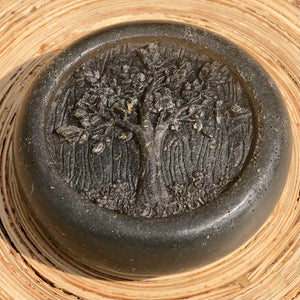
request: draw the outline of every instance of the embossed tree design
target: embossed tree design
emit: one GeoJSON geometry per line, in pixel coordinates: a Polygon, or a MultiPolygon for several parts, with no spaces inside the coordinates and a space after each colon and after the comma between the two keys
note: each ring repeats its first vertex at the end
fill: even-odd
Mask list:
{"type": "MultiPolygon", "coordinates": [[[[130,57],[124,55],[114,56],[112,52],[105,54],[101,61],[101,65],[94,63],[81,68],[74,76],[82,90],[74,109],[71,113],[71,117],[77,120],[76,125],[64,125],[56,129],[57,133],[72,143],[84,143],[89,139],[93,141],[92,151],[94,155],[100,154],[111,141],[110,134],[112,130],[123,142],[133,138],[139,150],[140,162],[136,196],[137,202],[141,204],[158,202],[165,203],[170,203],[170,197],[162,173],[162,156],[165,138],[170,131],[180,131],[182,125],[187,123],[200,134],[206,135],[205,128],[205,121],[213,119],[219,123],[221,110],[212,110],[212,102],[217,102],[213,88],[208,82],[214,79],[208,74],[201,72],[203,65],[185,57],[180,51],[172,58],[167,56],[162,47],[158,47],[156,42],[130,51],[130,57]]],[[[213,60],[211,68],[216,68],[221,64],[213,60]]]]}

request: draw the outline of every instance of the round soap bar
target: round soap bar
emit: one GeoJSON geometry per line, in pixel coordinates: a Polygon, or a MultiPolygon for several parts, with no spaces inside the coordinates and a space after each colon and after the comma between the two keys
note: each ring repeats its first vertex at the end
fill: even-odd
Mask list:
{"type": "Polygon", "coordinates": [[[49,239],[63,251],[86,264],[123,277],[143,276],[148,277],[185,271],[211,262],[229,253],[248,239],[263,223],[279,198],[287,176],[290,156],[290,136],[287,112],[278,90],[269,76],[253,58],[237,46],[217,35],[206,30],[183,24],[164,22],[139,22],[118,25],[95,32],[77,41],[61,52],[38,76],[30,88],[18,113],[14,138],[14,163],[21,194],[33,218],[49,239]]]}

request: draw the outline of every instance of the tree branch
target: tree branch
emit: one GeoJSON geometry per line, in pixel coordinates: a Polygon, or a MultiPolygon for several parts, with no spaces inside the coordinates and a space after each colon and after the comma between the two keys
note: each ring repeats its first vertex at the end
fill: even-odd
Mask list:
{"type": "Polygon", "coordinates": [[[107,123],[102,124],[95,127],[93,127],[89,130],[88,131],[87,129],[88,133],[93,133],[105,128],[109,127],[113,125],[111,122],[107,122],[107,123]]]}
{"type": "Polygon", "coordinates": [[[161,110],[159,113],[157,124],[157,127],[159,127],[164,124],[164,119],[166,116],[166,112],[165,110],[161,110]]]}
{"type": "MultiPolygon", "coordinates": [[[[117,118],[114,116],[108,116],[103,113],[99,112],[96,114],[103,119],[107,121],[112,125],[117,125],[134,133],[140,132],[141,128],[141,126],[134,124],[133,124],[126,120],[122,120],[121,118],[117,118]]],[[[111,110],[110,108],[106,108],[106,109],[111,110]]]]}
{"type": "Polygon", "coordinates": [[[147,101],[146,100],[150,94],[151,92],[152,94],[154,86],[156,83],[157,82],[153,79],[155,78],[153,78],[149,86],[145,87],[145,88],[141,96],[141,101],[143,104],[147,101]]]}
{"type": "Polygon", "coordinates": [[[141,98],[140,96],[140,101],[137,106],[138,118],[140,119],[141,127],[148,127],[152,129],[153,129],[153,126],[150,119],[150,104],[147,100],[150,94],[153,92],[156,82],[153,78],[149,86],[146,87],[142,93],[141,98]]]}
{"type": "Polygon", "coordinates": [[[193,116],[194,112],[192,113],[187,114],[189,115],[183,116],[181,117],[176,119],[176,120],[186,122],[194,122],[198,120],[196,119],[192,119],[191,117],[193,116]]]}
{"type": "Polygon", "coordinates": [[[129,122],[124,120],[117,119],[113,121],[115,122],[114,123],[119,126],[132,132],[133,133],[140,133],[140,132],[142,129],[140,125],[133,124],[129,122]]]}
{"type": "Polygon", "coordinates": [[[181,107],[173,113],[164,121],[164,125],[166,125],[167,126],[171,124],[171,122],[177,119],[183,113],[188,109],[189,109],[192,104],[198,100],[199,100],[199,96],[191,99],[181,107]]]}

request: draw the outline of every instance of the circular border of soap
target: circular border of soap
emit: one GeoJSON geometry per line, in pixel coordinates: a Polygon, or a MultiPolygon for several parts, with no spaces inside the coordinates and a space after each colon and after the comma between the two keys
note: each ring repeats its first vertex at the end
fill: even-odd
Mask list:
{"type": "Polygon", "coordinates": [[[30,88],[18,113],[14,137],[14,164],[21,194],[34,219],[51,240],[64,251],[90,266],[124,277],[149,277],[181,272],[209,263],[229,253],[246,241],[263,223],[277,202],[285,183],[289,167],[291,143],[288,115],[280,94],[271,78],[257,62],[247,53],[229,41],[215,34],[203,29],[184,24],[167,22],[134,22],[117,25],[100,30],[77,41],[61,52],[38,76],[30,88]],[[97,207],[92,203],[86,202],[61,179],[48,152],[45,131],[45,120],[49,111],[49,105],[59,85],[81,59],[92,56],[101,47],[115,41],[137,37],[165,37],[181,39],[188,43],[196,44],[219,57],[239,75],[253,98],[257,124],[257,136],[252,155],[238,180],[215,200],[186,214],[164,218],[152,218],[148,219],[128,216],[97,207]]]}

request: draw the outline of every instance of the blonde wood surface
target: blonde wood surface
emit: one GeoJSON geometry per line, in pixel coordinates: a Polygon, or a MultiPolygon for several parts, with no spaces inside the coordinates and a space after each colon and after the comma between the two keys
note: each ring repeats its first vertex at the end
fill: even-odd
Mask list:
{"type": "Polygon", "coordinates": [[[299,219],[300,205],[299,200],[300,178],[300,130],[299,69],[300,65],[299,52],[299,0],[265,0],[122,0],[26,0],[0,0],[0,218],[0,299],[26,300],[55,299],[204,299],[264,300],[299,299],[300,275],[300,255],[299,244],[300,230],[299,219]],[[281,92],[289,112],[294,142],[291,166],[287,182],[279,203],[261,229],[249,240],[233,253],[214,263],[187,273],[141,281],[127,281],[97,273],[62,256],[36,231],[23,207],[18,195],[12,165],[12,136],[15,113],[30,82],[45,63],[58,51],[74,40],[96,29],[125,21],[150,20],[172,20],[197,25],[218,33],[229,39],[249,52],[261,63],[274,79],[281,92]]]}

